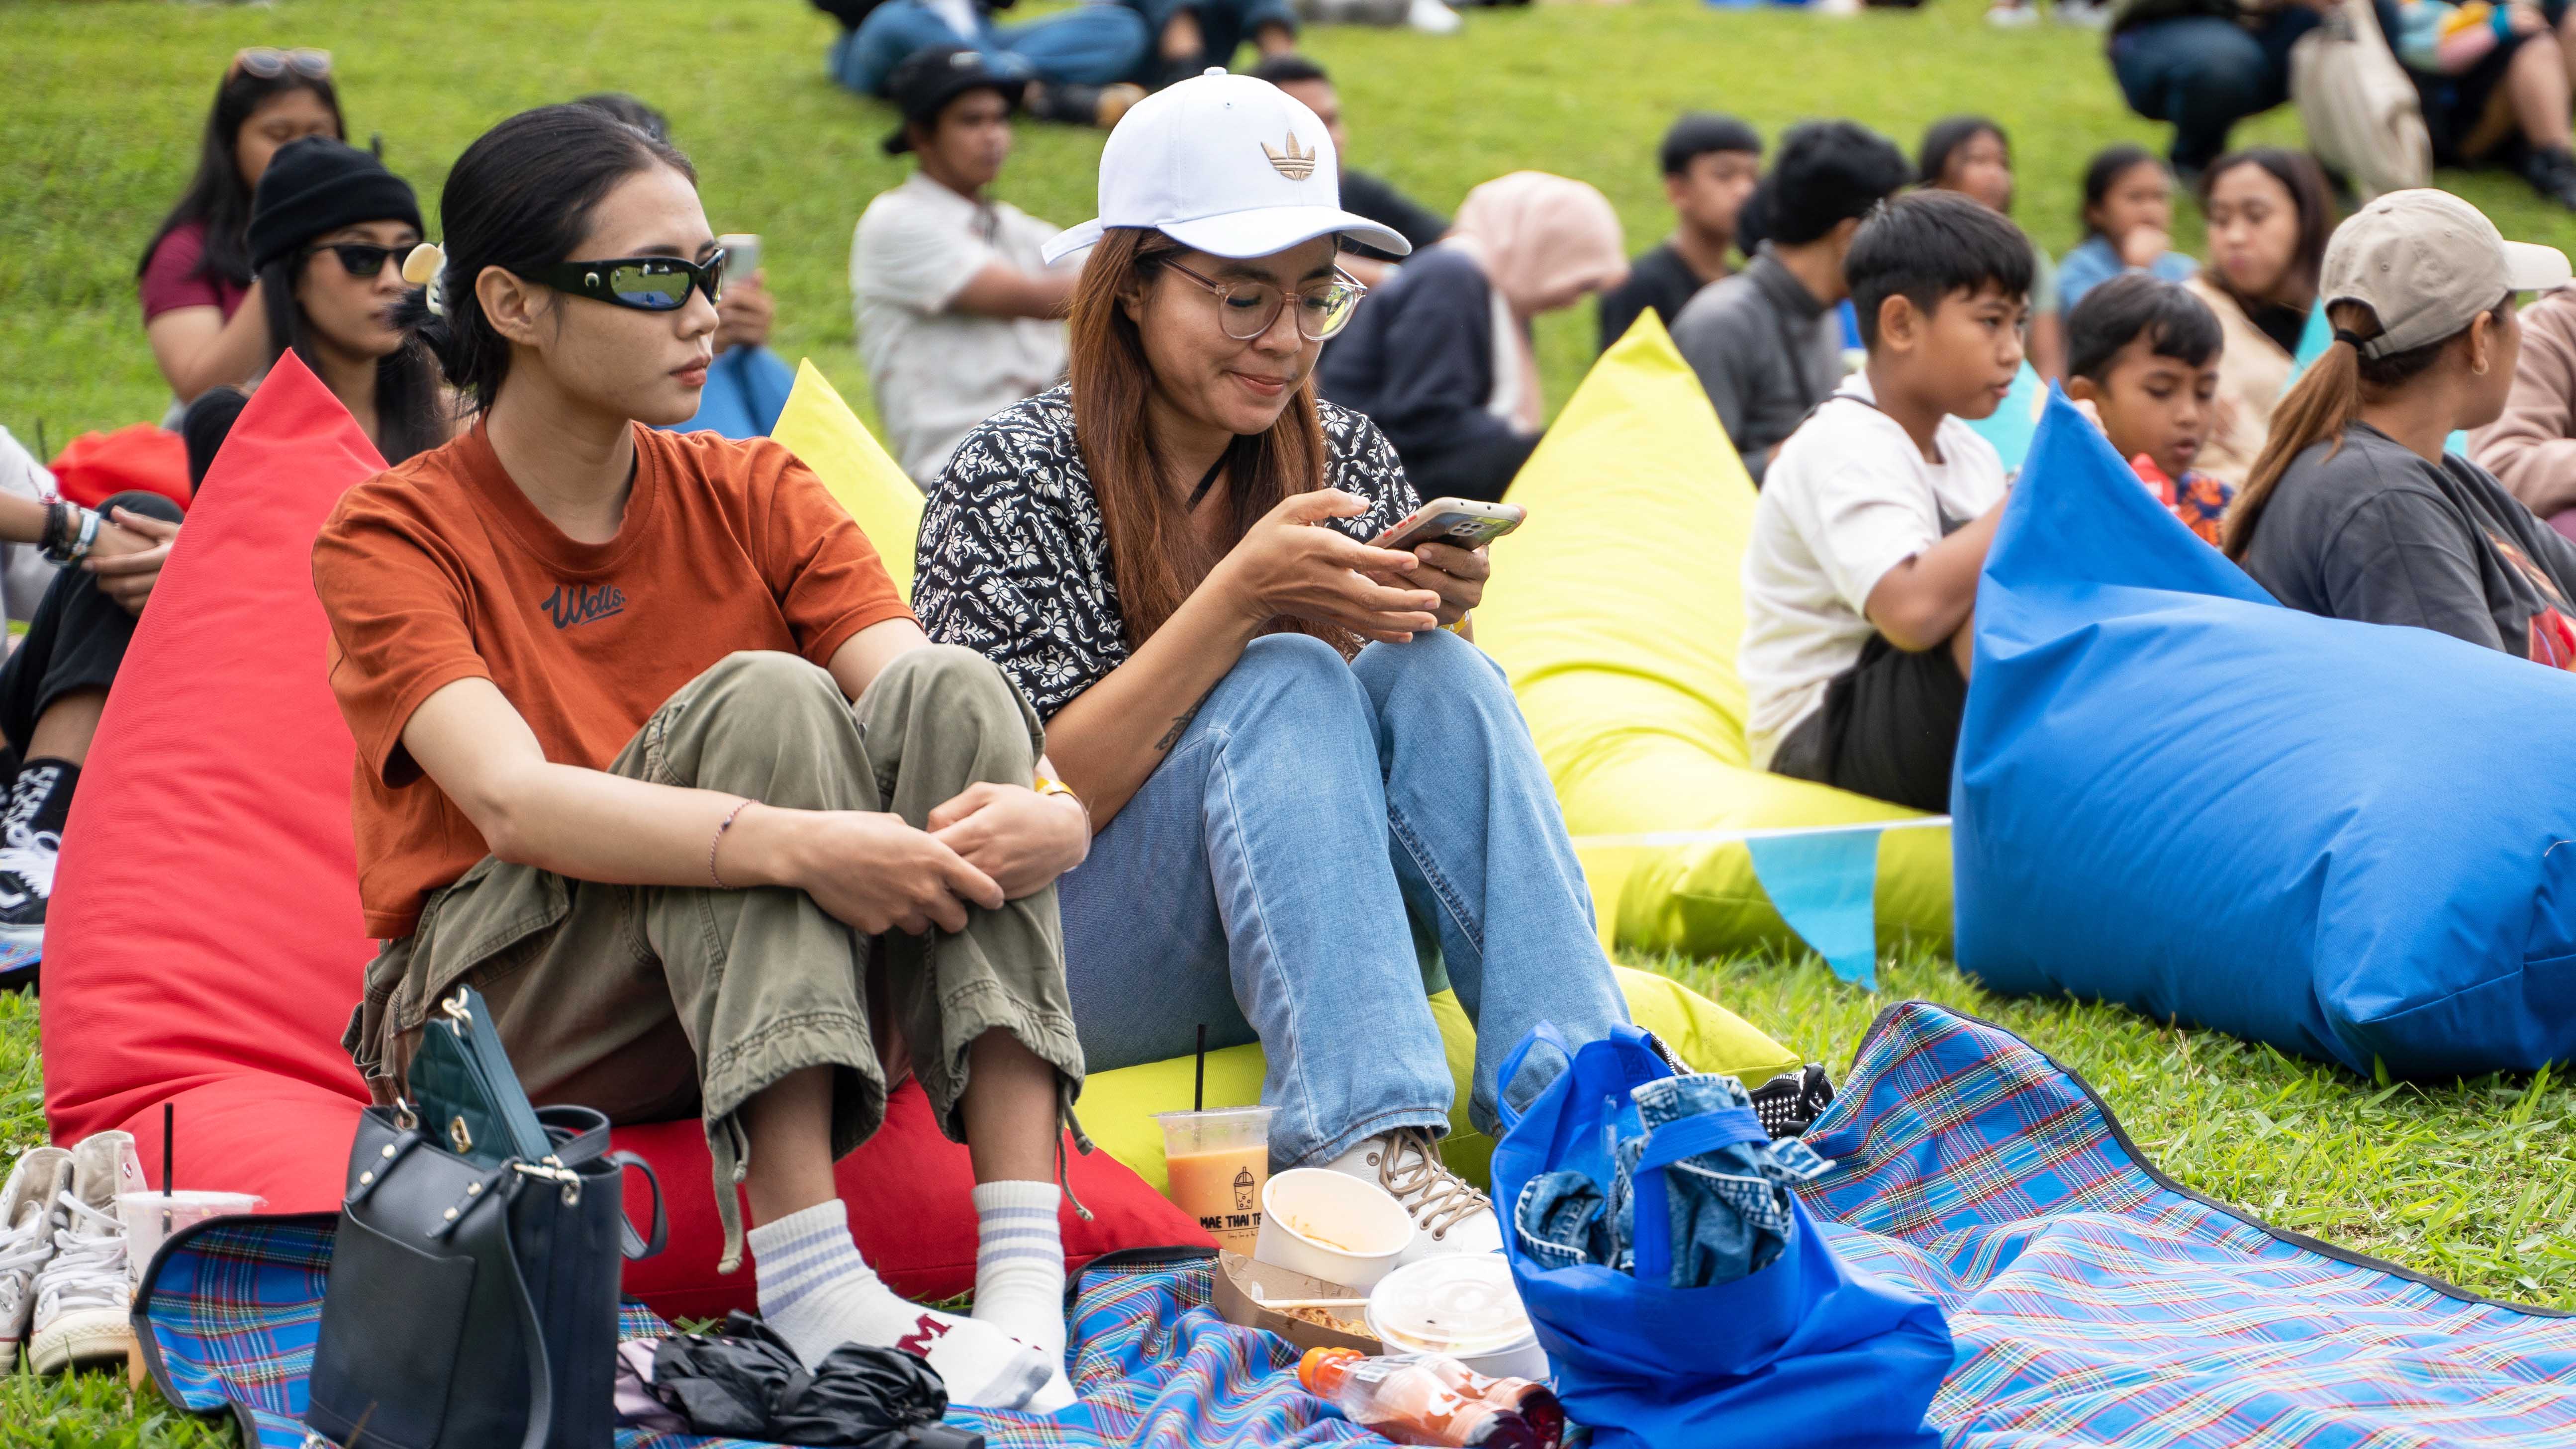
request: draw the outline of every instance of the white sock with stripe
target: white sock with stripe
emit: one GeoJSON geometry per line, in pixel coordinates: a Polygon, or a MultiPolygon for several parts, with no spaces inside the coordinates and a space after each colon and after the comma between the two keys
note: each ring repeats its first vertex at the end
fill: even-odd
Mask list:
{"type": "Polygon", "coordinates": [[[863,1260],[853,1243],[843,1202],[835,1199],[750,1229],[747,1240],[756,1264],[758,1300],[762,1316],[810,1369],[844,1342],[899,1348],[924,1358],[942,1377],[952,1402],[971,1407],[1023,1408],[1061,1379],[1061,1338],[1053,1361],[992,1325],[922,1307],[894,1293],[863,1260]]]}
{"type": "Polygon", "coordinates": [[[1063,1298],[1066,1286],[1066,1267],[1059,1223],[1060,1189],[1052,1182],[1006,1180],[983,1183],[972,1189],[979,1229],[974,1317],[1042,1350],[1056,1369],[1047,1391],[1033,1398],[1028,1407],[1045,1413],[1073,1402],[1075,1396],[1063,1371],[1067,1334],[1063,1298]]]}

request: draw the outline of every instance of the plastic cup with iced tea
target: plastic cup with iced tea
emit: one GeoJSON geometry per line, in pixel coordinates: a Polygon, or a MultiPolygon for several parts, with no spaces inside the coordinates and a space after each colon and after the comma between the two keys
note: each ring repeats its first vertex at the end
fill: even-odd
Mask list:
{"type": "Polygon", "coordinates": [[[1269,1176],[1267,1134],[1273,1108],[1264,1106],[1155,1113],[1165,1132],[1167,1196],[1225,1248],[1249,1256],[1253,1251],[1261,1224],[1261,1192],[1269,1176]]]}

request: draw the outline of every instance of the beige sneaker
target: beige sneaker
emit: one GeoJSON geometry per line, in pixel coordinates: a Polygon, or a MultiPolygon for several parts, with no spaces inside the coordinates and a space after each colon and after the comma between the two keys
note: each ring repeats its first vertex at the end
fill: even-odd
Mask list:
{"type": "Polygon", "coordinates": [[[124,1363],[135,1345],[130,1322],[131,1287],[128,1274],[126,1234],[114,1208],[117,1193],[145,1189],[132,1135],[121,1131],[96,1133],[72,1149],[71,1184],[56,1196],[52,1257],[36,1274],[34,1328],[28,1351],[31,1370],[40,1373],[124,1363]]]}
{"type": "Polygon", "coordinates": [[[1379,1185],[1407,1209],[1416,1224],[1415,1238],[1398,1260],[1398,1266],[1431,1256],[1467,1252],[1500,1252],[1502,1247],[1499,1224],[1489,1199],[1446,1168],[1430,1130],[1417,1127],[1400,1129],[1365,1140],[1324,1167],[1379,1185]]]}
{"type": "Polygon", "coordinates": [[[13,1371],[31,1321],[35,1301],[34,1278],[53,1255],[57,1199],[72,1183],[72,1153],[56,1146],[33,1148],[17,1161],[0,1190],[0,1373],[13,1371]]]}

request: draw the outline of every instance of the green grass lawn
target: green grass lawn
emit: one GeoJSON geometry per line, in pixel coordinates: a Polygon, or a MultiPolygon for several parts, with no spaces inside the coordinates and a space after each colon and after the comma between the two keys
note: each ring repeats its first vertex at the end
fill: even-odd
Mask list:
{"type": "MultiPolygon", "coordinates": [[[[141,339],[132,278],[142,245],[190,172],[205,105],[226,58],[241,44],[316,45],[334,51],[354,138],[382,135],[387,162],[414,180],[432,217],[444,169],[471,137],[512,110],[597,89],[629,89],[665,109],[697,165],[715,229],[763,233],[784,356],[811,356],[854,401],[866,397],[845,293],[848,234],[866,200],[901,174],[876,148],[890,113],[835,90],[820,71],[831,24],[796,0],[624,0],[613,6],[557,0],[293,0],[271,7],[0,0],[0,425],[58,448],[75,432],[159,417],[167,399],[141,339]]],[[[1993,114],[2015,134],[2024,225],[2054,252],[2075,241],[2075,180],[2091,151],[2114,140],[2161,138],[2122,108],[2092,34],[2050,28],[1994,33],[1971,0],[1834,22],[1780,10],[1712,12],[1685,0],[1472,13],[1463,37],[1329,30],[1310,42],[1340,79],[1355,136],[1351,158],[1446,209],[1478,180],[1528,166],[1587,178],[1609,193],[1639,250],[1665,228],[1651,143],[1680,108],[1728,108],[1775,132],[1798,118],[1850,114],[1912,143],[1932,118],[1967,109],[1993,114]]],[[[1989,999],[1939,960],[1892,963],[1880,998],[1839,986],[1815,961],[1652,962],[1710,991],[1766,1030],[1839,1071],[1879,1005],[1910,994],[1961,1007],[2016,1029],[2095,1083],[2144,1149],[2187,1184],[2299,1229],[2495,1295],[2576,1308],[2576,1175],[2567,1159],[2576,1093],[2552,1079],[2380,1088],[2214,1034],[2176,1031],[2103,1007],[1989,999]]],[[[101,1377],[70,1385],[0,1377],[0,1446],[180,1445],[231,1441],[101,1377]]],[[[1091,215],[1098,134],[1027,126],[1001,192],[1037,215],[1067,224],[1091,215]]],[[[0,1161],[42,1135],[34,1001],[0,997],[0,1161]]],[[[2514,235],[2565,242],[2571,228],[2509,177],[2444,175],[2514,235]]],[[[1544,322],[1540,343],[1550,401],[1562,402],[1590,359],[1589,307],[1544,322]]],[[[2244,129],[2240,139],[2295,140],[2296,122],[2283,111],[2244,129]]]]}

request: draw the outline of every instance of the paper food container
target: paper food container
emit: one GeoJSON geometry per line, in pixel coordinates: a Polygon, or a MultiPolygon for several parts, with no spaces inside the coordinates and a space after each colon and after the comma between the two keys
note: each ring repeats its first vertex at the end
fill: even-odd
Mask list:
{"type": "MultiPolygon", "coordinates": [[[[1385,1351],[1379,1340],[1364,1333],[1342,1332],[1268,1308],[1252,1295],[1256,1284],[1269,1301],[1320,1299],[1361,1299],[1367,1296],[1346,1286],[1266,1264],[1229,1251],[1220,1253],[1213,1285],[1213,1305],[1225,1322],[1274,1332],[1301,1349],[1350,1348],[1375,1357],[1385,1351]]],[[[1358,1305],[1330,1310],[1347,1323],[1363,1323],[1365,1310],[1358,1305]]]]}

